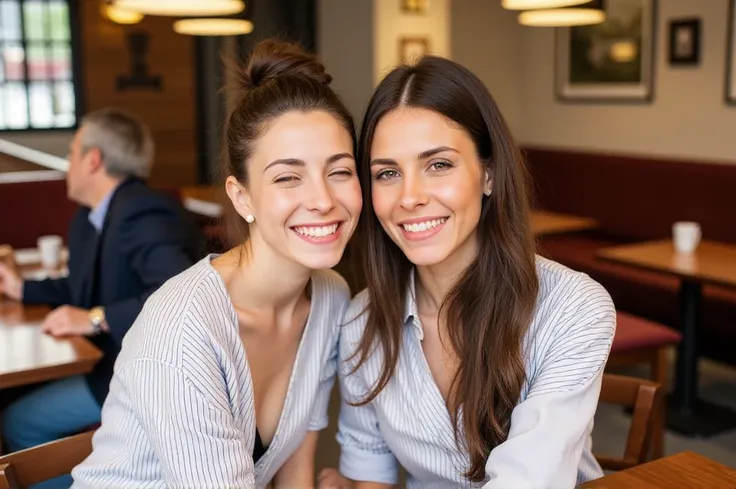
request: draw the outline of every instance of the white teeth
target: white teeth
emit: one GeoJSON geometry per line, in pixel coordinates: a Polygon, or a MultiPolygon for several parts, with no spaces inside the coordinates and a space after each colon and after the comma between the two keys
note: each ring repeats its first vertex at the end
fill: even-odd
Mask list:
{"type": "Polygon", "coordinates": [[[315,237],[323,237],[331,235],[335,233],[338,227],[338,224],[333,224],[333,225],[317,227],[307,227],[303,226],[299,227],[294,227],[295,231],[302,235],[306,236],[315,237]]]}
{"type": "Polygon", "coordinates": [[[406,231],[411,232],[419,232],[428,230],[433,228],[445,222],[448,218],[442,218],[433,220],[416,223],[406,224],[401,225],[406,231]]]}

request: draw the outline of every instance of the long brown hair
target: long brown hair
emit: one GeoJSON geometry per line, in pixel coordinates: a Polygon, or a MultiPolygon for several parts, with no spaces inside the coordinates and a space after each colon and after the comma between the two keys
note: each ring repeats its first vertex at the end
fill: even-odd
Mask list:
{"type": "Polygon", "coordinates": [[[451,347],[459,359],[459,365],[451,386],[448,406],[459,446],[458,410],[462,407],[463,448],[469,453],[470,465],[464,476],[475,482],[484,480],[486,461],[491,449],[507,439],[512,411],[518,401],[525,378],[522,344],[532,318],[539,286],[535,265],[535,246],[529,223],[528,173],[522,156],[494,100],[481,81],[467,69],[449,60],[436,57],[425,57],[415,66],[402,66],[395,69],[381,82],[371,100],[364,119],[359,144],[359,170],[364,202],[361,221],[362,258],[369,294],[367,326],[355,355],[359,358],[355,371],[367,360],[375,347],[380,345],[385,360],[381,374],[369,393],[359,404],[366,404],[377,396],[393,376],[400,351],[405,298],[412,265],[401,250],[383,230],[373,209],[371,196],[370,151],[376,128],[383,116],[399,107],[414,107],[428,109],[440,114],[462,127],[474,141],[479,158],[493,173],[493,191],[491,197],[483,197],[481,214],[477,229],[477,254],[445,298],[440,309],[441,324],[446,324],[451,347]]]}
{"type": "MultiPolygon", "coordinates": [[[[244,66],[230,59],[226,62],[234,80],[227,88],[236,101],[226,121],[223,154],[222,180],[232,174],[243,186],[248,184],[247,162],[252,155],[255,142],[263,135],[271,121],[287,112],[323,111],[332,115],[348,132],[355,146],[356,137],[353,118],[338,95],[329,86],[332,79],[321,62],[313,55],[306,52],[296,43],[275,38],[269,38],[259,42],[254,48],[244,66]]],[[[248,240],[248,227],[230,204],[226,209],[226,218],[230,246],[237,246],[248,240]]]]}

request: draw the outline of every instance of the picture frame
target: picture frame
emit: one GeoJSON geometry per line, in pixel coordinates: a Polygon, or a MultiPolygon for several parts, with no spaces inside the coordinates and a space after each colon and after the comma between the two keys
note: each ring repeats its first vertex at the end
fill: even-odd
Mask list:
{"type": "Polygon", "coordinates": [[[401,64],[414,64],[420,58],[430,52],[430,42],[428,38],[424,37],[401,37],[399,41],[399,59],[401,64]]]}
{"type": "Polygon", "coordinates": [[[402,13],[413,14],[423,14],[427,12],[429,8],[429,0],[401,0],[400,8],[402,13]]]}
{"type": "Polygon", "coordinates": [[[701,22],[699,18],[693,18],[689,19],[672,20],[669,25],[669,64],[675,66],[687,66],[698,65],[700,61],[701,27],[701,22]]]}
{"type": "Polygon", "coordinates": [[[727,57],[726,62],[725,102],[730,105],[736,105],[736,0],[729,0],[728,29],[726,52],[727,57]]]}
{"type": "Polygon", "coordinates": [[[603,23],[594,25],[556,28],[555,45],[555,92],[557,100],[564,103],[651,103],[654,97],[654,64],[656,49],[656,28],[657,0],[609,0],[606,4],[607,19],[603,23]]]}

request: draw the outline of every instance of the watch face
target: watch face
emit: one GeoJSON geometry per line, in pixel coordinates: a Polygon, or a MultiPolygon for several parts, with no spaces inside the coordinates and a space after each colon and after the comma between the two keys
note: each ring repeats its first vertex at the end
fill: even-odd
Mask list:
{"type": "Polygon", "coordinates": [[[90,311],[90,316],[91,320],[94,325],[99,325],[102,321],[104,319],[104,315],[103,311],[99,308],[95,308],[90,311]]]}

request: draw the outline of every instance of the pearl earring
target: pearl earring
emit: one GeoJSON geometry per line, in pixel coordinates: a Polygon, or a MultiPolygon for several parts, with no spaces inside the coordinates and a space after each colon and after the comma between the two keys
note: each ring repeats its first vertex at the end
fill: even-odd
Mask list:
{"type": "Polygon", "coordinates": [[[249,224],[254,222],[255,218],[252,214],[248,214],[245,218],[246,222],[249,223],[249,224]]]}
{"type": "Polygon", "coordinates": [[[493,189],[489,188],[485,190],[484,193],[486,196],[490,196],[492,194],[492,190],[493,189]]]}

